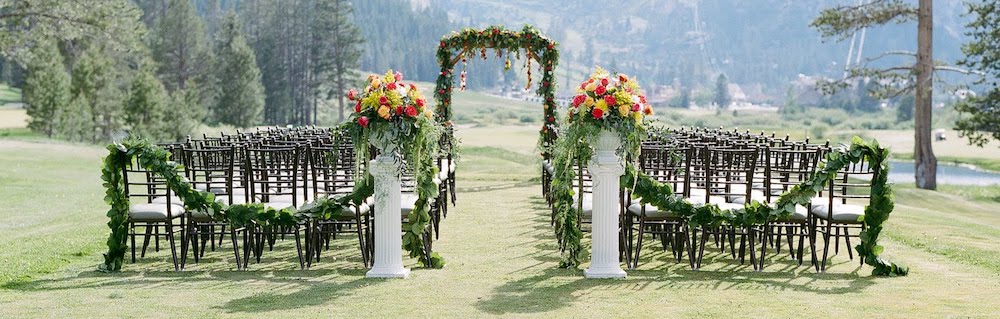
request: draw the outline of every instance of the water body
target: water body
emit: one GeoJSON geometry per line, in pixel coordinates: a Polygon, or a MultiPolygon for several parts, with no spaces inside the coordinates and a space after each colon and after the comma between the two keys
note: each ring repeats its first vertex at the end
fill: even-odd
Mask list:
{"type": "MultiPolygon", "coordinates": [[[[982,186],[991,185],[1000,185],[1000,173],[988,171],[978,170],[968,166],[962,166],[943,164],[939,164],[937,170],[937,181],[939,184],[962,185],[978,185],[982,186]]],[[[891,169],[888,180],[893,183],[914,183],[914,166],[913,162],[899,161],[890,161],[891,169]]]]}

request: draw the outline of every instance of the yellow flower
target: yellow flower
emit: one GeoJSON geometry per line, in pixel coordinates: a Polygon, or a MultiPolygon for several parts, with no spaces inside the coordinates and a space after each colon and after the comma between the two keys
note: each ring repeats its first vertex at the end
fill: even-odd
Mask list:
{"type": "Polygon", "coordinates": [[[371,86],[373,87],[377,87],[381,85],[381,79],[380,79],[377,77],[372,77],[371,80],[371,86]]]}
{"type": "Polygon", "coordinates": [[[626,105],[622,104],[617,107],[619,113],[622,117],[626,117],[630,111],[630,107],[629,107],[626,105]]]}
{"type": "Polygon", "coordinates": [[[602,99],[597,101],[595,107],[596,109],[600,109],[604,112],[607,113],[608,109],[608,106],[606,102],[602,99]]]}
{"type": "Polygon", "coordinates": [[[588,109],[594,105],[595,104],[595,100],[592,97],[588,96],[585,100],[583,104],[588,109]]]}
{"type": "Polygon", "coordinates": [[[380,106],[377,112],[379,116],[383,118],[388,120],[390,116],[390,108],[384,105],[383,105],[381,106],[380,106]]]}
{"type": "Polygon", "coordinates": [[[390,70],[388,70],[384,78],[384,81],[387,83],[391,83],[395,82],[395,77],[393,72],[390,68],[390,70]]]}
{"type": "Polygon", "coordinates": [[[433,113],[430,108],[431,107],[424,108],[423,115],[429,119],[433,119],[433,113]]]}
{"type": "Polygon", "coordinates": [[[597,83],[596,82],[592,82],[585,87],[586,91],[591,92],[595,91],[596,87],[597,87],[597,83]]]}
{"type": "Polygon", "coordinates": [[[641,123],[642,117],[642,113],[640,112],[634,112],[632,115],[635,120],[636,124],[641,123]]]}

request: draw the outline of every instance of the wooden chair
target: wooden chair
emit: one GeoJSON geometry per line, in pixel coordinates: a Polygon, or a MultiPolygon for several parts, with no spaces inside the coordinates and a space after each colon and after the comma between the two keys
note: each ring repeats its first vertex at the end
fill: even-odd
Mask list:
{"type": "Polygon", "coordinates": [[[130,203],[128,215],[129,235],[131,242],[132,262],[136,262],[136,247],[135,240],[137,236],[136,227],[144,227],[144,238],[140,258],[144,257],[151,238],[155,240],[154,249],[159,252],[159,237],[165,237],[169,243],[174,270],[179,271],[181,267],[177,252],[175,240],[175,233],[181,233],[181,242],[184,242],[185,236],[183,231],[185,223],[185,211],[183,201],[174,195],[167,185],[165,180],[153,172],[147,170],[141,166],[137,155],[123,168],[122,173],[126,198],[137,203],[130,203]],[[174,219],[180,219],[179,227],[175,228],[174,219]],[[163,233],[159,232],[163,228],[163,233]]]}
{"type": "Polygon", "coordinates": [[[819,272],[825,272],[828,255],[831,244],[829,237],[833,236],[834,254],[839,252],[839,239],[843,236],[850,257],[853,261],[853,251],[851,245],[850,238],[857,238],[860,234],[851,234],[852,230],[860,231],[863,223],[858,220],[864,213],[864,209],[870,199],[871,187],[871,181],[875,172],[866,158],[856,163],[850,163],[839,171],[836,178],[830,181],[824,194],[813,199],[809,209],[810,213],[812,256],[814,265],[819,272]],[[822,234],[824,242],[822,261],[817,263],[816,241],[818,234],[822,234]]]}

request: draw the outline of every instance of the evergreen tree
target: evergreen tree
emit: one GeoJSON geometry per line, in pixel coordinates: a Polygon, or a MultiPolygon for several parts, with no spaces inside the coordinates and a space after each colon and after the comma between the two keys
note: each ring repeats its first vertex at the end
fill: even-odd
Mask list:
{"type": "Polygon", "coordinates": [[[131,132],[156,140],[162,140],[169,137],[170,128],[166,125],[168,104],[166,91],[162,84],[155,76],[151,66],[141,66],[131,84],[128,98],[125,105],[125,117],[131,128],[131,132]]]}
{"type": "Polygon", "coordinates": [[[716,80],[716,87],[714,99],[714,103],[721,109],[729,108],[728,107],[731,101],[731,98],[728,91],[728,82],[727,78],[725,74],[720,74],[716,80]]]}
{"type": "Polygon", "coordinates": [[[875,97],[876,85],[871,79],[864,81],[858,85],[858,102],[855,110],[866,112],[878,112],[881,108],[880,101],[875,97]]]}
{"type": "Polygon", "coordinates": [[[159,18],[153,32],[150,46],[154,58],[159,64],[159,75],[164,85],[170,92],[187,89],[192,80],[199,80],[207,72],[209,52],[202,22],[189,0],[168,0],[170,1],[165,11],[165,15],[159,18]]]}
{"type": "Polygon", "coordinates": [[[362,52],[360,46],[364,41],[359,30],[352,21],[352,8],[350,2],[345,0],[323,0],[317,4],[320,9],[321,15],[328,18],[321,19],[320,29],[326,31],[324,50],[329,55],[319,54],[328,57],[326,75],[328,82],[332,84],[332,95],[338,99],[338,121],[343,121],[345,110],[344,95],[347,91],[346,87],[350,70],[358,67],[362,52]]]}
{"type": "Polygon", "coordinates": [[[54,40],[40,40],[33,49],[28,68],[28,75],[23,91],[23,99],[27,108],[27,115],[31,117],[27,126],[34,131],[43,133],[52,138],[55,131],[59,114],[69,101],[70,93],[70,78],[64,66],[64,60],[54,40]]]}
{"type": "Polygon", "coordinates": [[[973,144],[982,147],[991,139],[1000,141],[1000,86],[998,82],[1000,78],[1000,49],[997,45],[1000,41],[1000,33],[997,28],[1000,23],[1000,4],[992,1],[967,4],[969,12],[975,19],[966,26],[970,29],[966,34],[971,37],[971,41],[963,45],[962,49],[966,56],[959,64],[981,71],[983,76],[976,80],[975,84],[983,87],[985,92],[979,96],[969,97],[957,105],[955,109],[965,115],[956,122],[956,129],[973,144]]]}
{"type": "Polygon", "coordinates": [[[686,109],[690,108],[691,104],[691,91],[690,87],[681,87],[680,103],[679,107],[686,109]]]}
{"type": "MultiPolygon", "coordinates": [[[[89,115],[89,122],[72,125],[73,129],[68,131],[68,139],[95,142],[105,139],[110,139],[113,133],[122,127],[121,119],[123,104],[121,90],[116,86],[117,70],[113,67],[110,55],[101,44],[93,44],[86,47],[73,68],[72,81],[72,98],[75,103],[80,103],[79,108],[83,109],[80,115],[70,113],[68,117],[81,117],[85,114],[89,115]]],[[[63,117],[64,121],[75,123],[79,120],[63,117]]]]}
{"type": "Polygon", "coordinates": [[[261,114],[264,107],[264,89],[261,83],[261,77],[253,50],[247,44],[235,15],[231,13],[222,21],[217,48],[217,77],[226,80],[219,83],[218,99],[213,110],[212,118],[215,121],[240,127],[249,127],[259,123],[261,114]]]}
{"type": "Polygon", "coordinates": [[[171,93],[169,101],[170,104],[165,113],[165,121],[166,129],[163,135],[169,140],[181,140],[196,130],[200,123],[199,118],[203,117],[203,110],[200,100],[199,91],[192,89],[185,90],[177,90],[171,93]]]}

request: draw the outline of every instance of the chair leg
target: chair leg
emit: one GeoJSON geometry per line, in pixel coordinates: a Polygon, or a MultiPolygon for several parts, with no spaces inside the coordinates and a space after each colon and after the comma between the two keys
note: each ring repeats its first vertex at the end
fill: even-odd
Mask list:
{"type": "Polygon", "coordinates": [[[300,232],[301,230],[296,227],[294,231],[295,231],[294,238],[295,236],[296,247],[298,258],[298,259],[300,266],[300,270],[304,270],[305,268],[305,264],[303,256],[303,250],[301,244],[301,236],[300,232]]]}
{"type": "Polygon", "coordinates": [[[834,255],[840,254],[839,253],[839,241],[841,234],[841,228],[839,227],[834,227],[835,234],[834,237],[834,255]]]}
{"type": "Polygon", "coordinates": [[[230,228],[230,235],[231,239],[236,262],[237,264],[237,270],[242,270],[243,266],[241,258],[239,251],[239,246],[237,240],[237,233],[235,228],[230,228]]]}
{"type": "Polygon", "coordinates": [[[129,234],[131,242],[131,259],[132,263],[136,263],[136,249],[135,238],[136,236],[135,231],[135,227],[134,223],[129,223],[130,230],[129,234]]]}
{"type": "Polygon", "coordinates": [[[151,238],[153,229],[152,231],[153,226],[152,225],[151,227],[149,223],[146,223],[144,227],[146,228],[144,241],[143,244],[140,256],[140,258],[145,258],[145,253],[150,241],[150,236],[151,238]]]}
{"type": "Polygon", "coordinates": [[[166,236],[168,241],[169,241],[172,258],[172,263],[173,261],[175,271],[180,271],[180,265],[177,256],[176,245],[175,243],[172,223],[169,219],[166,223],[166,236]]]}
{"type": "Polygon", "coordinates": [[[825,226],[826,230],[824,233],[824,246],[823,257],[821,261],[820,271],[825,273],[825,267],[827,262],[830,245],[830,240],[832,225],[828,220],[825,226]]]}
{"type": "Polygon", "coordinates": [[[160,248],[159,242],[160,244],[159,236],[160,238],[159,227],[153,227],[154,234],[153,239],[155,243],[154,246],[155,250],[153,251],[158,252],[159,252],[160,248]]]}
{"type": "Polygon", "coordinates": [[[849,229],[845,228],[843,229],[845,241],[846,247],[845,247],[849,255],[850,260],[853,260],[853,249],[851,244],[850,239],[849,229]]]}
{"type": "Polygon", "coordinates": [[[645,218],[640,215],[639,221],[640,219],[638,231],[637,243],[634,256],[632,269],[638,268],[637,267],[643,243],[644,234],[645,230],[645,218]]]}

